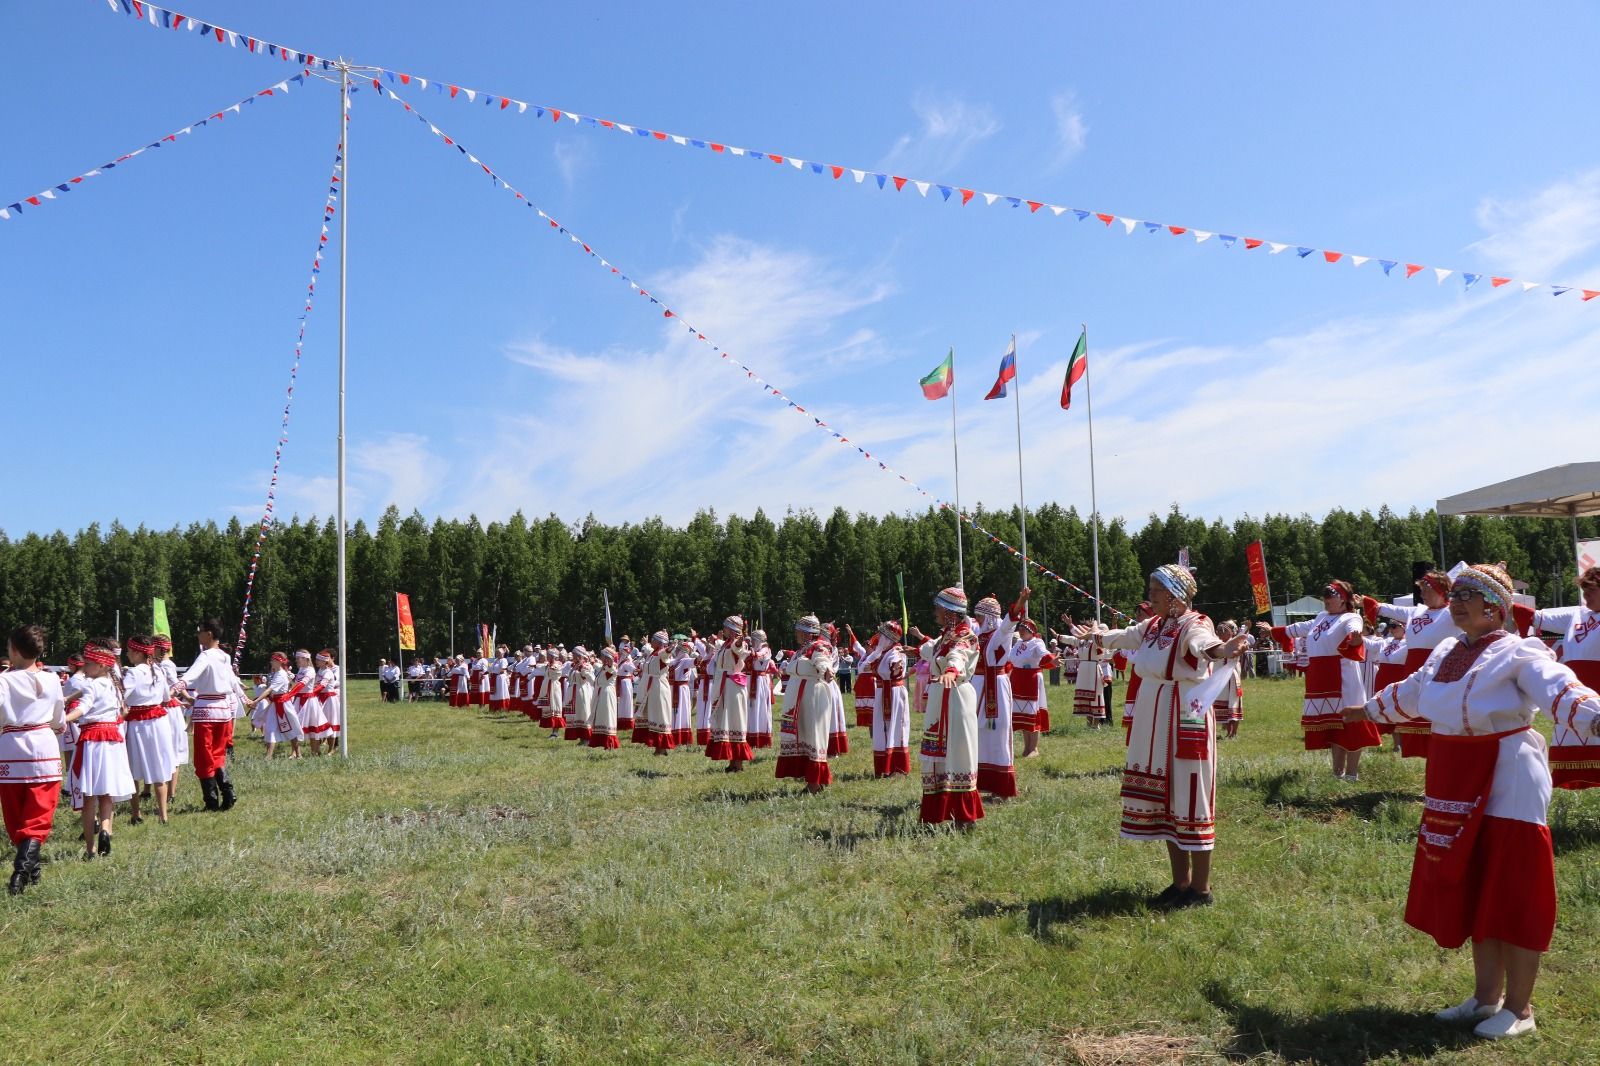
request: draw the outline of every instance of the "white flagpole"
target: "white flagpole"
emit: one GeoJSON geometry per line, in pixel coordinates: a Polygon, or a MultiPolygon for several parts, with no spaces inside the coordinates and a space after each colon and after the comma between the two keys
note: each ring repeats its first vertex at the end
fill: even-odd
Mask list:
{"type": "MultiPolygon", "coordinates": [[[[1102,614],[1100,566],[1098,544],[1098,532],[1099,520],[1095,482],[1094,441],[1092,423],[1092,390],[1090,380],[1091,376],[1086,363],[1084,380],[1088,423],[1091,477],[1092,543],[1094,582],[1095,610],[1097,623],[1102,620],[1102,614]]],[[[1088,357],[1086,324],[1082,324],[1086,362],[1088,357]]]]}
{"type": "Polygon", "coordinates": [[[1029,584],[1029,567],[1027,558],[1026,507],[1023,485],[1023,471],[1022,440],[1020,426],[1020,368],[1017,357],[1016,336],[1013,332],[1011,340],[1011,350],[1015,375],[1013,380],[1015,400],[1018,456],[1019,504],[1021,534],[1022,570],[1022,587],[1027,588],[1029,584]]]}
{"type": "Polygon", "coordinates": [[[959,488],[959,453],[956,429],[955,378],[954,372],[953,347],[950,352],[951,368],[951,384],[949,393],[951,401],[953,454],[954,458],[956,520],[958,559],[958,586],[965,590],[964,573],[963,535],[962,525],[964,520],[961,508],[959,488]]]}
{"type": "Polygon", "coordinates": [[[337,465],[337,621],[339,692],[341,716],[340,751],[342,757],[347,757],[351,715],[349,711],[352,702],[347,681],[347,596],[345,495],[346,363],[346,307],[348,251],[348,120],[350,97],[350,73],[348,65],[341,59],[341,152],[343,164],[338,210],[340,219],[339,330],[337,465]]]}

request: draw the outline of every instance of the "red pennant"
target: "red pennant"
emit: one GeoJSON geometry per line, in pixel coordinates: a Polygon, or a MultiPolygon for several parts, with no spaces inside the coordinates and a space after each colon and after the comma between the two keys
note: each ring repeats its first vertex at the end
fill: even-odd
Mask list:
{"type": "Polygon", "coordinates": [[[1181,235],[1186,232],[1187,232],[1186,227],[1169,225],[1167,228],[1172,235],[1181,235]]]}
{"type": "Polygon", "coordinates": [[[1323,255],[1326,261],[1331,264],[1336,262],[1342,257],[1343,253],[1332,251],[1324,251],[1323,255]]]}
{"type": "Polygon", "coordinates": [[[398,76],[403,85],[409,85],[410,81],[410,75],[401,72],[398,76]]]}
{"type": "Polygon", "coordinates": [[[452,139],[447,135],[442,135],[444,142],[448,145],[453,145],[454,143],[452,139]]]}
{"type": "Polygon", "coordinates": [[[657,131],[651,131],[656,140],[663,141],[667,140],[668,136],[665,132],[657,131]]]}
{"type": "Polygon", "coordinates": [[[664,310],[663,315],[666,318],[670,318],[674,317],[674,312],[670,310],[664,310]]]}
{"type": "Polygon", "coordinates": [[[1492,287],[1497,288],[1509,283],[1511,279],[1507,277],[1497,277],[1491,277],[1491,283],[1492,287]]]}
{"type": "Polygon", "coordinates": [[[1600,295],[1600,290],[1582,290],[1582,301],[1586,302],[1600,295]]]}
{"type": "Polygon", "coordinates": [[[1245,238],[1244,243],[1247,250],[1252,250],[1261,246],[1264,242],[1260,239],[1250,238],[1245,238]]]}
{"type": "Polygon", "coordinates": [[[973,196],[975,195],[974,190],[962,188],[964,189],[960,189],[961,195],[961,201],[963,205],[965,205],[972,200],[973,196]]]}
{"type": "Polygon", "coordinates": [[[718,153],[721,153],[725,151],[724,145],[713,142],[710,145],[711,150],[718,153]]]}
{"type": "Polygon", "coordinates": [[[557,109],[551,109],[551,114],[554,122],[559,122],[562,112],[557,109]]]}
{"type": "Polygon", "coordinates": [[[174,13],[173,24],[173,29],[178,29],[187,16],[179,13],[174,13]]]}
{"type": "Polygon", "coordinates": [[[381,87],[380,83],[378,79],[374,78],[372,81],[373,89],[380,89],[381,87]]]}
{"type": "Polygon", "coordinates": [[[35,206],[41,206],[41,202],[37,196],[28,196],[25,202],[35,206]]]}
{"type": "Polygon", "coordinates": [[[1030,209],[1030,213],[1034,213],[1042,207],[1042,202],[1026,201],[1030,209]]]}
{"type": "Polygon", "coordinates": [[[1096,213],[1095,217],[1103,221],[1104,225],[1109,226],[1115,219],[1115,215],[1100,213],[1096,213]]]}
{"type": "Polygon", "coordinates": [[[81,183],[84,179],[80,176],[78,177],[74,177],[69,180],[73,183],[81,183]]]}
{"type": "Polygon", "coordinates": [[[842,177],[844,170],[843,166],[832,165],[831,169],[834,179],[838,179],[842,177]]]}
{"type": "Polygon", "coordinates": [[[451,98],[455,98],[459,92],[459,87],[455,85],[449,85],[449,94],[451,98]]]}
{"type": "Polygon", "coordinates": [[[768,153],[768,158],[776,164],[781,164],[786,161],[782,155],[768,153]]]}
{"type": "Polygon", "coordinates": [[[895,176],[892,180],[898,192],[902,190],[907,180],[907,178],[895,176]]]}
{"type": "Polygon", "coordinates": [[[214,28],[216,40],[220,43],[225,40],[225,31],[220,28],[214,28]]]}
{"type": "Polygon", "coordinates": [[[1407,279],[1426,268],[1422,265],[1414,264],[1406,264],[1406,270],[1405,275],[1407,279]]]}
{"type": "Polygon", "coordinates": [[[140,0],[133,0],[133,7],[137,17],[143,19],[143,8],[140,0]]]}
{"type": "Polygon", "coordinates": [[[510,102],[508,98],[501,98],[500,103],[500,109],[504,110],[508,107],[510,102]]]}
{"type": "Polygon", "coordinates": [[[609,128],[615,128],[614,124],[612,121],[600,118],[599,123],[602,127],[609,128]]]}

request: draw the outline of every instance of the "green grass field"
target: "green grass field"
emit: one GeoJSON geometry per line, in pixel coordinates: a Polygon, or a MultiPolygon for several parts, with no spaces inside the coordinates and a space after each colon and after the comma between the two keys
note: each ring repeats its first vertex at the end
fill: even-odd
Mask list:
{"type": "Polygon", "coordinates": [[[1041,756],[1020,766],[1021,798],[995,807],[972,835],[920,828],[917,781],[874,782],[866,732],[851,729],[852,752],[835,763],[836,785],[817,799],[772,778],[773,754],[733,778],[692,750],[654,759],[638,746],[604,754],[549,740],[524,719],[432,705],[382,706],[366,682],[353,705],[353,758],[271,762],[241,739],[235,764],[242,803],[228,815],[204,814],[189,775],[171,826],[119,824],[113,857],[84,864],[67,811],[59,815],[42,886],[0,904],[1,1027],[10,1061],[85,1062],[1089,1062],[1600,1062],[1600,794],[1559,794],[1553,811],[1562,916],[1536,999],[1541,1034],[1506,1046],[1487,1046],[1426,1016],[1471,992],[1468,954],[1443,952],[1400,922],[1421,788],[1420,764],[1369,754],[1359,785],[1331,781],[1323,759],[1299,751],[1297,685],[1252,681],[1242,737],[1222,744],[1215,907],[1163,916],[1141,902],[1167,883],[1164,848],[1116,841],[1121,730],[1091,733],[1061,710],[1041,756]]]}

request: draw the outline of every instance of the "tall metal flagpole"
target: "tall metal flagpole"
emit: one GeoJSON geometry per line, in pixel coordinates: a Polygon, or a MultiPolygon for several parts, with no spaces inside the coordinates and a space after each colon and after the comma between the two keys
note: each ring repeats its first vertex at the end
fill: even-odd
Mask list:
{"type": "Polygon", "coordinates": [[[340,152],[343,160],[341,188],[339,197],[340,233],[337,474],[337,630],[340,706],[341,713],[340,746],[341,757],[348,757],[351,700],[347,680],[346,550],[345,491],[346,372],[346,333],[348,242],[348,124],[350,93],[350,73],[348,64],[341,59],[341,125],[340,152]]]}
{"type": "Polygon", "coordinates": [[[951,362],[951,381],[950,392],[952,419],[952,434],[955,476],[955,497],[958,558],[958,586],[965,590],[964,573],[963,536],[962,525],[964,520],[961,508],[959,488],[959,452],[956,431],[956,405],[955,400],[956,388],[952,347],[950,356],[951,362]]]}
{"type": "MultiPolygon", "coordinates": [[[[1097,623],[1102,620],[1101,584],[1098,535],[1099,520],[1095,482],[1095,465],[1092,420],[1092,396],[1091,375],[1086,361],[1084,379],[1088,422],[1090,465],[1091,469],[1092,548],[1093,558],[1095,609],[1097,623]]],[[[1086,322],[1082,326],[1085,348],[1085,361],[1087,358],[1086,322]]]]}
{"type": "Polygon", "coordinates": [[[1021,534],[1022,570],[1022,587],[1027,588],[1029,584],[1029,566],[1027,556],[1026,507],[1023,485],[1022,441],[1020,427],[1020,368],[1017,364],[1017,353],[1016,336],[1013,332],[1011,339],[1011,348],[1015,373],[1014,384],[1018,457],[1019,493],[1019,503],[1021,534]]]}

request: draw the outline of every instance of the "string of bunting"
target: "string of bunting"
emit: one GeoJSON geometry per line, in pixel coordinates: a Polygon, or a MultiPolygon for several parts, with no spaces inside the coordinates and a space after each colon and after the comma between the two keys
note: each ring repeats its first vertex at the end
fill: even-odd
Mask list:
{"type": "MultiPolygon", "coordinates": [[[[1107,229],[1119,225],[1129,237],[1136,233],[1168,236],[1203,243],[1213,241],[1224,250],[1240,247],[1247,252],[1265,247],[1271,256],[1292,250],[1294,259],[1313,259],[1329,265],[1347,262],[1356,269],[1375,261],[1385,277],[1396,276],[1408,279],[1430,271],[1439,285],[1452,276],[1460,277],[1465,292],[1487,278],[1492,290],[1512,285],[1524,293],[1540,290],[1557,297],[1576,290],[1584,303],[1600,296],[1600,290],[1523,280],[1507,275],[1432,266],[1404,259],[1352,254],[1320,245],[1276,241],[1187,225],[1171,224],[1109,212],[1059,205],[1038,198],[982,191],[953,183],[895,175],[870,169],[804,159],[792,154],[745,148],[712,138],[682,135],[526,101],[517,98],[379,67],[364,67],[397,85],[411,86],[500,111],[511,110],[577,126],[610,131],[655,142],[695,149],[726,157],[750,159],[841,182],[848,173],[854,184],[904,191],[909,184],[924,200],[937,191],[941,203],[955,201],[961,207],[981,200],[985,206],[1004,206],[1059,218],[1069,215],[1079,222],[1098,221],[1107,229]]],[[[202,22],[205,37],[259,54],[275,55],[311,65],[333,66],[326,60],[202,22]]],[[[195,28],[195,19],[137,0],[105,0],[112,10],[136,16],[153,27],[195,28]]]]}
{"type": "Polygon", "coordinates": [[[288,93],[291,84],[302,85],[308,72],[303,71],[293,77],[277,82],[229,106],[214,112],[206,117],[125,154],[32,196],[24,197],[0,209],[0,221],[7,221],[29,209],[42,207],[48,202],[58,199],[59,194],[71,192],[88,178],[97,177],[120,166],[150,150],[158,149],[215,121],[220,123],[230,113],[243,115],[245,105],[251,105],[259,99],[288,93]]]}
{"type": "MultiPolygon", "coordinates": [[[[287,443],[292,404],[302,357],[308,319],[312,309],[317,282],[321,272],[324,251],[330,239],[330,223],[338,208],[342,188],[343,168],[343,136],[336,152],[310,277],[300,314],[288,384],[265,504],[248,570],[239,632],[233,655],[233,666],[237,669],[245,649],[253,599],[253,591],[265,539],[274,520],[275,500],[284,448],[287,443]]],[[[349,115],[347,110],[343,120],[348,124],[349,115]]]]}
{"type": "Polygon", "coordinates": [[[958,514],[960,519],[994,545],[1038,570],[1043,576],[1071,589],[1093,602],[1099,602],[1118,617],[1129,617],[1110,604],[1096,599],[1093,594],[1046,567],[982,526],[971,516],[933,494],[842,433],[827,422],[757,374],[753,369],[707,338],[705,334],[683,320],[679,314],[600,254],[589,244],[539,207],[471,152],[413,108],[411,104],[373,79],[373,86],[416,118],[446,145],[452,147],[489,177],[493,185],[510,193],[571,243],[654,305],[660,307],[664,318],[678,320],[697,341],[705,344],[726,363],[743,371],[746,378],[843,444],[848,445],[881,470],[894,476],[943,510],[958,514]]]}

